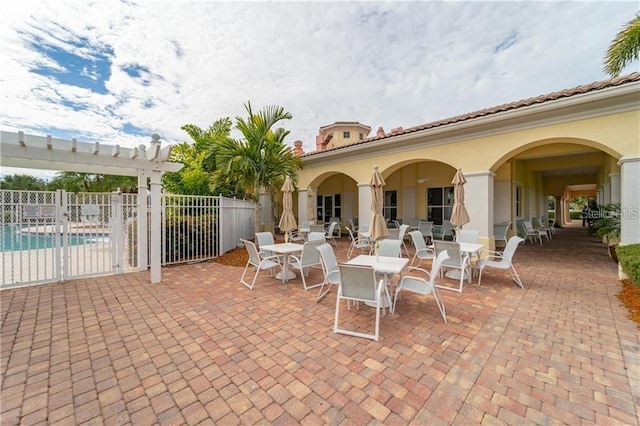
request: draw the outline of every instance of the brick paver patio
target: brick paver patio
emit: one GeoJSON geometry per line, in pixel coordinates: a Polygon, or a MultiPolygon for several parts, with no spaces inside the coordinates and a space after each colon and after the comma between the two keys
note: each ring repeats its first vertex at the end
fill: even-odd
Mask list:
{"type": "MultiPolygon", "coordinates": [[[[285,285],[263,274],[252,292],[238,282],[243,269],[209,262],[163,269],[163,284],[149,285],[147,273],[134,273],[1,291],[1,424],[137,424],[348,424],[623,424],[638,425],[640,401],[640,334],[615,295],[619,289],[615,267],[602,244],[581,229],[561,229],[549,243],[521,245],[514,260],[525,285],[524,291],[510,281],[507,272],[486,270],[481,286],[467,284],[462,294],[441,290],[449,321],[444,324],[432,300],[408,293],[398,302],[397,313],[381,318],[381,339],[377,342],[332,333],[336,291],[315,304],[316,289],[304,292],[299,277],[285,285]]],[[[346,260],[347,238],[341,238],[337,252],[339,260],[346,260]]],[[[357,317],[371,319],[371,308],[361,307],[357,317]]],[[[318,278],[317,272],[311,272],[309,282],[318,278]]]]}

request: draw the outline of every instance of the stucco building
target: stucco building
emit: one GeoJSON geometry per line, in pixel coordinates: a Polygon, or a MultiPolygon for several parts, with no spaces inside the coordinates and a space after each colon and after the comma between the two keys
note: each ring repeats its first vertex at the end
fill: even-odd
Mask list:
{"type": "Polygon", "coordinates": [[[305,222],[309,187],[318,192],[320,220],[339,216],[343,222],[356,217],[363,224],[371,218],[369,183],[374,165],[378,166],[385,180],[385,217],[404,220],[429,219],[437,221],[447,218],[451,208],[451,180],[459,167],[466,177],[465,202],[471,221],[465,228],[479,230],[482,242],[494,248],[493,224],[510,220],[514,225],[520,218],[546,217],[548,195],[556,199],[557,223],[561,226],[569,221],[568,201],[576,195],[594,195],[599,204],[620,203],[623,210],[621,244],[640,243],[640,72],[489,108],[405,129],[398,128],[386,133],[380,127],[374,136],[368,137],[370,127],[356,122],[338,122],[321,128],[316,140],[317,151],[301,154],[306,166],[300,171],[297,199],[298,222],[305,222]]]}

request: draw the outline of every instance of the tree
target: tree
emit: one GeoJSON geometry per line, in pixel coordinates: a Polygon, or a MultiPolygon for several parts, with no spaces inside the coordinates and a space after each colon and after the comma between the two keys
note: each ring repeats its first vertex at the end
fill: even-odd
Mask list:
{"type": "MultiPolygon", "coordinates": [[[[292,149],[285,145],[284,139],[290,132],[282,128],[273,128],[281,121],[291,119],[292,115],[279,106],[268,106],[257,112],[253,111],[250,102],[244,105],[248,115],[247,119],[236,117],[236,129],[242,133],[242,139],[227,138],[220,143],[211,154],[215,157],[215,161],[218,168],[214,174],[216,180],[220,183],[235,183],[244,188],[254,201],[258,202],[261,188],[265,189],[272,194],[282,186],[285,176],[290,175],[293,182],[297,182],[297,170],[302,169],[302,160],[294,154],[292,149]]],[[[255,229],[259,231],[259,207],[256,203],[255,220],[255,229]]]]}
{"type": "Polygon", "coordinates": [[[63,189],[68,192],[111,192],[119,189],[123,192],[128,193],[137,192],[137,178],[129,176],[120,176],[72,172],[59,172],[47,186],[47,190],[52,190],[63,189]]]}
{"type": "Polygon", "coordinates": [[[181,127],[192,138],[193,143],[184,142],[173,147],[170,160],[182,163],[183,167],[180,171],[173,173],[165,173],[163,177],[163,185],[168,191],[176,194],[199,195],[221,195],[231,197],[244,198],[245,194],[243,188],[235,184],[225,184],[217,181],[213,173],[216,169],[216,157],[217,147],[230,136],[232,121],[226,117],[215,121],[208,129],[204,130],[193,124],[188,124],[181,127]]]}
{"type": "Polygon", "coordinates": [[[618,33],[611,43],[606,53],[603,70],[608,74],[613,77],[619,76],[622,70],[631,62],[640,58],[640,13],[637,13],[618,33]]]}
{"type": "Polygon", "coordinates": [[[32,176],[28,175],[15,174],[6,176],[0,180],[0,189],[13,190],[45,190],[47,184],[41,179],[36,178],[32,176]]]}

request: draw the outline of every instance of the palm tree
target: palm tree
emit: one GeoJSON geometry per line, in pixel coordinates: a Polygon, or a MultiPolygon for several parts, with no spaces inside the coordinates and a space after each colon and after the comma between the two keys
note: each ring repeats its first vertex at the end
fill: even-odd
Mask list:
{"type": "Polygon", "coordinates": [[[15,174],[3,177],[0,181],[0,189],[13,190],[45,190],[46,184],[42,179],[39,179],[29,175],[15,174]]]}
{"type": "Polygon", "coordinates": [[[612,77],[617,77],[626,66],[633,61],[640,58],[640,13],[637,13],[635,17],[630,20],[618,33],[611,43],[606,54],[603,70],[612,77]]]}
{"type": "MultiPolygon", "coordinates": [[[[281,127],[273,129],[275,125],[283,120],[291,119],[292,115],[279,106],[268,106],[257,112],[253,111],[250,101],[244,106],[248,113],[248,119],[236,117],[236,128],[242,133],[243,139],[228,138],[216,147],[215,157],[218,168],[214,177],[221,183],[229,183],[234,182],[246,189],[247,193],[258,203],[262,187],[272,194],[282,185],[285,175],[291,176],[293,182],[297,182],[297,170],[302,169],[302,160],[294,154],[292,149],[285,145],[284,139],[290,132],[281,127]]],[[[258,204],[256,204],[255,219],[255,229],[259,230],[260,217],[258,204]]]]}

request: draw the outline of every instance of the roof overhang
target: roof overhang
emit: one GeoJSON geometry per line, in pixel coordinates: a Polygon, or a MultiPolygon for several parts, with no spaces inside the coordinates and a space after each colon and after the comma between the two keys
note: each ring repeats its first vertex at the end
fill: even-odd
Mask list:
{"type": "Polygon", "coordinates": [[[308,153],[302,157],[306,164],[329,164],[335,162],[343,162],[351,158],[360,158],[388,153],[401,152],[421,147],[435,146],[477,138],[488,137],[511,132],[554,125],[584,119],[637,110],[640,106],[640,80],[629,83],[566,97],[483,116],[418,130],[405,129],[404,133],[369,140],[324,151],[308,153]]]}

